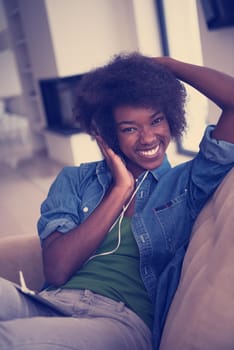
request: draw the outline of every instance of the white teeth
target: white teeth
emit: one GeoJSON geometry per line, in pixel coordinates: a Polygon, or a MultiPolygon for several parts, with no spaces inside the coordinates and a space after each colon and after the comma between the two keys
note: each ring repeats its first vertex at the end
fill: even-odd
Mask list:
{"type": "Polygon", "coordinates": [[[159,148],[159,144],[156,148],[146,151],[140,151],[140,153],[144,156],[153,156],[154,155],[158,152],[159,148]]]}

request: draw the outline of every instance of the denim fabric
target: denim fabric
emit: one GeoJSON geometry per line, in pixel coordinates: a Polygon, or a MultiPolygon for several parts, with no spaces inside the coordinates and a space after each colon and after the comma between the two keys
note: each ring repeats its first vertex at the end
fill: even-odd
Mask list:
{"type": "Polygon", "coordinates": [[[110,299],[93,293],[87,290],[76,291],[72,290],[58,290],[47,292],[43,291],[40,295],[55,305],[57,309],[71,316],[61,317],[60,314],[45,305],[18,291],[10,282],[0,278],[0,297],[1,301],[0,316],[0,350],[14,350],[18,349],[27,350],[59,350],[63,349],[84,350],[88,350],[92,349],[99,350],[109,349],[114,350],[127,350],[131,349],[136,350],[152,350],[152,335],[150,331],[141,319],[133,312],[125,307],[123,303],[114,301],[110,299]]]}
{"type": "MultiPolygon", "coordinates": [[[[141,276],[151,298],[155,312],[154,331],[154,340],[157,349],[167,312],[177,287],[180,275],[181,267],[189,240],[193,223],[206,202],[216,189],[224,177],[234,164],[234,145],[224,141],[218,141],[210,137],[213,127],[209,125],[200,144],[200,150],[193,160],[171,168],[166,156],[160,167],[150,172],[141,187],[136,196],[135,213],[132,218],[132,229],[139,248],[141,276]]],[[[111,182],[111,175],[104,161],[84,164],[79,167],[67,167],[63,169],[51,187],[47,198],[43,203],[41,209],[41,216],[38,222],[38,229],[41,240],[45,239],[49,234],[56,230],[65,233],[78,225],[87,218],[102,200],[111,182]]]]}

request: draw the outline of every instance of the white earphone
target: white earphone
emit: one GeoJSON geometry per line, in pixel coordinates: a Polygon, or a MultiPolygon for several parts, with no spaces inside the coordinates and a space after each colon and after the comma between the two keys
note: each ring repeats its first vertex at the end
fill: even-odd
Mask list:
{"type": "Polygon", "coordinates": [[[86,263],[95,258],[99,256],[105,256],[113,253],[117,251],[120,245],[121,241],[121,225],[124,215],[124,214],[135,196],[143,182],[147,176],[149,172],[149,170],[147,170],[144,175],[143,177],[137,186],[129,200],[125,206],[123,206],[123,208],[120,214],[115,221],[111,227],[109,231],[110,232],[118,222],[118,240],[117,244],[115,248],[109,251],[98,254],[96,254],[90,257],[86,262],[86,263]]]}

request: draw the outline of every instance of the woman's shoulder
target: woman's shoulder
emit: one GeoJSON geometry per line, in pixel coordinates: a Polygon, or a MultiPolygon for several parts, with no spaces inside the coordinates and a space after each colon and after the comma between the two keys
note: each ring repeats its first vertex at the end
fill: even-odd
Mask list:
{"type": "Polygon", "coordinates": [[[71,179],[76,179],[77,182],[78,178],[80,181],[85,178],[92,176],[100,172],[106,172],[107,169],[106,164],[104,160],[99,160],[101,161],[96,161],[92,162],[82,163],[78,166],[64,166],[58,175],[58,177],[65,177],[71,179]]]}
{"type": "Polygon", "coordinates": [[[87,185],[91,183],[98,173],[99,172],[104,172],[106,168],[106,165],[104,161],[94,161],[96,162],[83,163],[78,166],[66,166],[61,169],[54,181],[50,189],[50,193],[55,191],[60,192],[65,189],[68,191],[72,189],[76,192],[81,190],[83,187],[87,187],[87,185]]]}

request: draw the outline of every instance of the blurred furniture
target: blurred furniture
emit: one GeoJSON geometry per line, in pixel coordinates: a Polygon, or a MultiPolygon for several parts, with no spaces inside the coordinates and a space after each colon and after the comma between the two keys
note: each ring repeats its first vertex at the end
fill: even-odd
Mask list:
{"type": "Polygon", "coordinates": [[[8,279],[19,284],[19,271],[22,270],[28,288],[35,290],[38,290],[42,287],[44,280],[42,264],[41,251],[40,242],[37,235],[13,235],[11,236],[5,236],[0,239],[0,276],[8,279]]]}
{"type": "Polygon", "coordinates": [[[26,159],[32,157],[32,147],[31,136],[28,121],[24,116],[17,115],[8,113],[4,110],[4,106],[3,101],[0,101],[0,162],[4,162],[11,166],[16,167],[18,163],[21,159],[26,159]]]}

